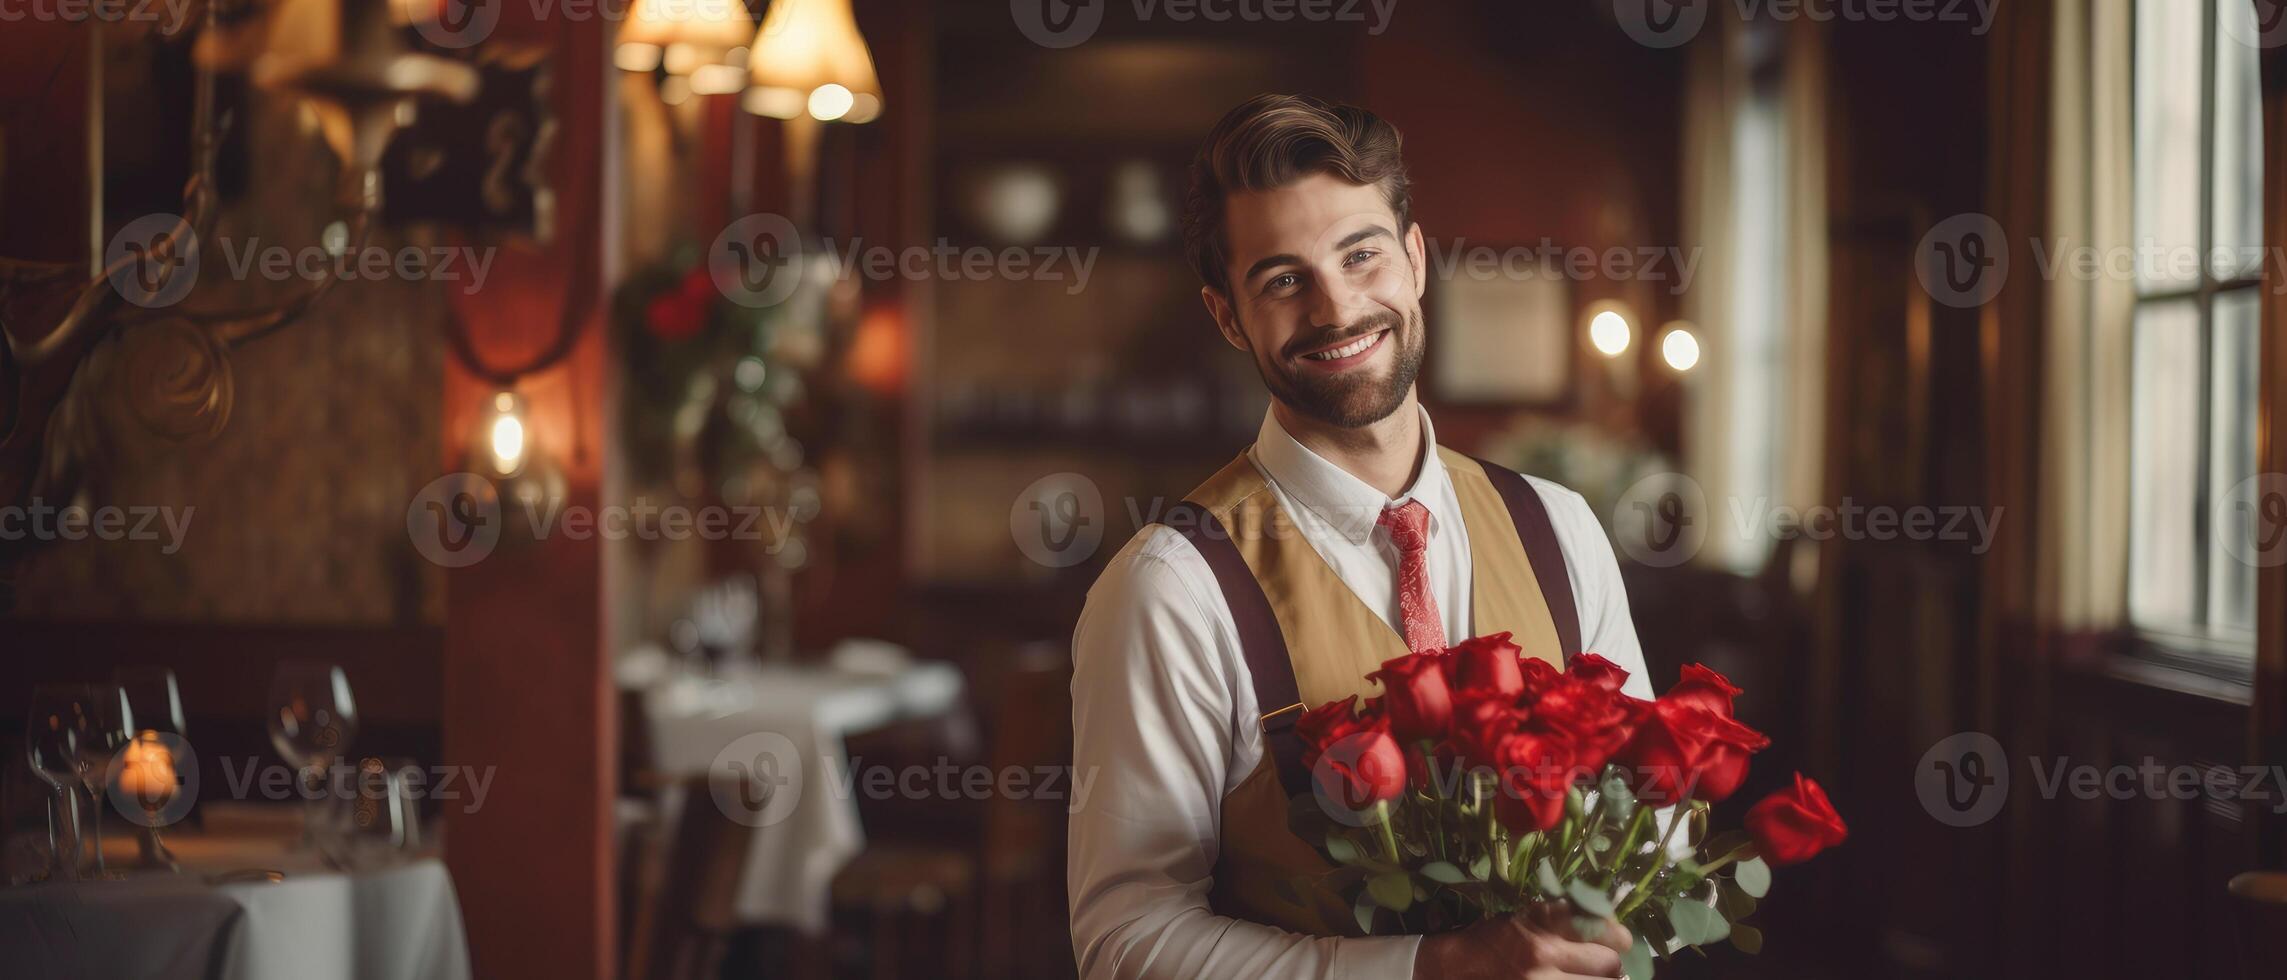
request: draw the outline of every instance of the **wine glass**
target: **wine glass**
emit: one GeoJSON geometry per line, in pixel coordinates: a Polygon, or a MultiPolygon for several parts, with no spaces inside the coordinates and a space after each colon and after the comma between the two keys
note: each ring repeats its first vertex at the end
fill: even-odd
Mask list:
{"type": "Polygon", "coordinates": [[[131,665],[116,668],[113,679],[124,692],[137,729],[133,734],[151,731],[186,736],[184,714],[175,674],[170,668],[152,665],[131,665]]]}
{"type": "MultiPolygon", "coordinates": [[[[122,768],[122,787],[128,790],[128,799],[142,807],[139,868],[171,868],[175,865],[163,843],[156,813],[167,801],[154,796],[150,791],[163,785],[180,786],[185,759],[177,753],[187,747],[184,714],[175,673],[168,667],[153,665],[126,665],[115,669],[113,678],[124,692],[137,729],[123,759],[136,765],[132,771],[122,768]]],[[[126,811],[132,820],[137,815],[131,810],[126,811]]]]}
{"type": "Polygon", "coordinates": [[[27,718],[26,741],[27,760],[32,772],[51,788],[56,822],[65,831],[62,839],[52,842],[51,853],[55,861],[50,878],[76,878],[81,837],[75,797],[68,789],[78,781],[77,752],[78,725],[73,721],[84,711],[84,689],[76,685],[36,685],[27,718]]]}
{"type": "Polygon", "coordinates": [[[283,660],[274,671],[269,698],[269,731],[275,750],[300,772],[304,810],[304,844],[317,844],[320,794],[330,791],[329,769],[345,754],[357,731],[357,713],[345,673],[336,665],[310,661],[283,660]]]}
{"type": "Polygon", "coordinates": [[[96,878],[115,878],[121,876],[107,869],[102,841],[103,799],[113,756],[128,744],[136,727],[123,688],[113,682],[84,685],[82,705],[76,715],[77,730],[73,756],[80,785],[88,795],[93,821],[82,847],[93,849],[82,857],[92,859],[92,871],[96,878]]]}

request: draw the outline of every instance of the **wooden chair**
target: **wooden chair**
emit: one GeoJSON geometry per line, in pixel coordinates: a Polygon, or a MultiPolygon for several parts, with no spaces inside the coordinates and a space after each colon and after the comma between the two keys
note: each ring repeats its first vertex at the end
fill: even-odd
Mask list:
{"type": "Polygon", "coordinates": [[[2287,873],[2250,871],[2237,875],[2228,883],[2227,890],[2234,900],[2234,915],[2244,977],[2277,976],[2287,967],[2287,873]]]}
{"type": "MultiPolygon", "coordinates": [[[[629,975],[637,980],[712,980],[717,974],[732,932],[738,927],[735,912],[737,885],[753,840],[754,829],[731,818],[716,803],[708,776],[700,775],[679,782],[680,810],[664,846],[666,857],[656,878],[639,885],[628,947],[629,975]]],[[[726,774],[715,774],[714,779],[736,779],[726,774]]]]}

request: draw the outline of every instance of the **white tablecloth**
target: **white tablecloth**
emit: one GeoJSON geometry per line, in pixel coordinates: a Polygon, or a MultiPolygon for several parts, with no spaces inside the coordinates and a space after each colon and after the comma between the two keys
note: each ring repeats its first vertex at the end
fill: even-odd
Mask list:
{"type": "MultiPolygon", "coordinates": [[[[178,874],[133,871],[127,880],[44,883],[0,889],[0,975],[48,978],[161,978],[236,980],[467,980],[470,974],[465,934],[452,882],[441,862],[429,857],[386,869],[345,873],[325,871],[266,826],[259,835],[231,831],[231,819],[209,809],[207,833],[171,835],[167,842],[185,870],[178,874]],[[209,884],[205,874],[250,868],[274,868],[288,873],[282,882],[209,884]]],[[[131,838],[112,837],[105,852],[115,869],[131,865],[137,852],[131,838]]]]}
{"type": "MultiPolygon", "coordinates": [[[[961,673],[947,662],[914,661],[893,672],[862,672],[810,666],[768,665],[710,681],[678,676],[661,682],[646,695],[657,765],[670,774],[762,769],[787,780],[772,792],[795,794],[784,802],[746,811],[744,822],[757,826],[737,890],[736,915],[747,923],[790,925],[816,934],[827,926],[832,878],[865,844],[857,806],[844,777],[850,769],[843,739],[899,721],[947,714],[960,703],[964,686],[961,673]]],[[[714,800],[697,799],[682,805],[716,805],[714,800]]]]}

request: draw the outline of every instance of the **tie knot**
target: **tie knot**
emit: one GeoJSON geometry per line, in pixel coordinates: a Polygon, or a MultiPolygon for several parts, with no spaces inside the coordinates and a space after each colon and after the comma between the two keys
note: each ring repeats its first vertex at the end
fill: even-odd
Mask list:
{"type": "Polygon", "coordinates": [[[1404,504],[1384,509],[1378,520],[1378,524],[1388,529],[1394,543],[1401,551],[1412,552],[1425,548],[1429,516],[1427,509],[1419,500],[1408,500],[1404,504]]]}

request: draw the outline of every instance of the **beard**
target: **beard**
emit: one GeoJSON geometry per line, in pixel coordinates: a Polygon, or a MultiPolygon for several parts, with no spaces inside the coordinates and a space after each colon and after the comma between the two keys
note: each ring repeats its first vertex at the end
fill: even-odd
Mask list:
{"type": "Polygon", "coordinates": [[[1358,428],[1380,421],[1399,409],[1415,382],[1425,353],[1425,331],[1418,305],[1402,316],[1393,310],[1369,316],[1345,327],[1298,339],[1272,358],[1257,353],[1256,365],[1268,391],[1280,402],[1303,415],[1343,428],[1358,428]],[[1387,329],[1387,343],[1393,344],[1394,363],[1389,373],[1375,377],[1356,370],[1330,375],[1299,368],[1287,351],[1314,348],[1387,329]]]}

